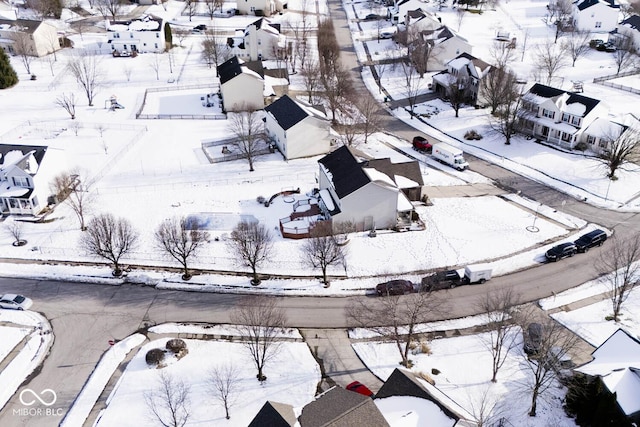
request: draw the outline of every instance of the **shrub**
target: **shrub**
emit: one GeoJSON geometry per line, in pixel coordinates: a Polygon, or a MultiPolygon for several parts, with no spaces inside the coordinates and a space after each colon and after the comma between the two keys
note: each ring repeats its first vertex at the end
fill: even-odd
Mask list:
{"type": "Polygon", "coordinates": [[[427,342],[420,342],[420,351],[422,354],[429,355],[431,354],[431,351],[429,346],[427,342]]]}
{"type": "Polygon", "coordinates": [[[579,143],[575,145],[574,149],[578,151],[584,152],[588,147],[588,145],[587,144],[583,142],[579,142],[579,143]]]}
{"type": "Polygon", "coordinates": [[[158,365],[164,360],[165,354],[164,350],[159,348],[155,348],[150,350],[146,353],[145,359],[148,365],[158,365]]]}
{"type": "Polygon", "coordinates": [[[259,204],[264,204],[266,200],[265,197],[261,196],[258,196],[256,200],[259,204]]]}
{"type": "Polygon", "coordinates": [[[427,373],[420,371],[418,372],[417,372],[416,376],[426,381],[432,385],[435,385],[435,380],[427,373]]]}
{"type": "Polygon", "coordinates": [[[482,139],[482,136],[475,130],[469,130],[464,134],[464,138],[468,140],[478,140],[482,139]]]}
{"type": "Polygon", "coordinates": [[[166,349],[174,353],[175,354],[180,353],[186,350],[186,344],[184,340],[175,338],[168,341],[167,341],[166,345],[166,349]]]}
{"type": "Polygon", "coordinates": [[[440,371],[436,368],[432,368],[431,371],[432,374],[434,375],[438,375],[442,372],[440,371]]]}

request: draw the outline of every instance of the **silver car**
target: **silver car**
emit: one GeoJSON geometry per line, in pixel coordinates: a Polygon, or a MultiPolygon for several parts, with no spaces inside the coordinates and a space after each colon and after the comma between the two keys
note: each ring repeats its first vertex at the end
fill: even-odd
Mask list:
{"type": "Polygon", "coordinates": [[[31,299],[17,294],[4,294],[0,299],[0,308],[6,309],[27,310],[32,306],[33,302],[31,299]]]}

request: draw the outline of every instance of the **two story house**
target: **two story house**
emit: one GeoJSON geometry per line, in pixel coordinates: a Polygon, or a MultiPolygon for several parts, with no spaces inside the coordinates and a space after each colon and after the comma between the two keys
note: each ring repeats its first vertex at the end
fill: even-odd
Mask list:
{"type": "Polygon", "coordinates": [[[319,205],[324,217],[331,219],[334,229],[339,223],[351,222],[360,231],[376,229],[394,229],[407,227],[414,217],[414,207],[409,196],[418,197],[422,195],[423,182],[418,162],[392,163],[387,159],[378,159],[359,162],[346,146],[342,146],[319,160],[319,169],[318,180],[320,199],[319,205]],[[415,189],[407,193],[402,189],[415,189]]]}
{"type": "Polygon", "coordinates": [[[217,71],[220,82],[220,89],[225,111],[238,111],[248,109],[254,109],[258,110],[264,108],[264,94],[265,88],[264,77],[253,69],[252,63],[246,63],[235,56],[225,62],[217,66],[217,71]]]}
{"type": "Polygon", "coordinates": [[[227,42],[231,49],[232,54],[244,60],[251,61],[282,58],[286,55],[286,36],[280,33],[281,25],[274,23],[265,18],[261,18],[250,24],[243,30],[238,30],[236,35],[227,39],[227,42]]]}
{"type": "Polygon", "coordinates": [[[483,100],[479,99],[481,86],[482,86],[484,77],[491,72],[492,66],[485,62],[467,53],[462,53],[445,64],[447,69],[433,76],[433,89],[441,98],[445,98],[449,96],[449,89],[451,84],[459,82],[464,82],[468,96],[466,102],[472,105],[483,104],[483,100]]]}
{"type": "Polygon", "coordinates": [[[130,21],[120,22],[107,22],[106,28],[108,33],[108,42],[111,46],[112,51],[122,52],[161,53],[165,51],[166,43],[164,29],[164,22],[162,19],[149,16],[144,16],[142,18],[130,21]]]}
{"type": "Polygon", "coordinates": [[[614,30],[618,24],[620,11],[620,6],[613,0],[578,0],[573,3],[573,14],[574,27],[579,30],[583,31],[608,33],[614,30]]]}
{"type": "Polygon", "coordinates": [[[239,14],[246,15],[266,16],[270,16],[276,13],[280,13],[287,9],[288,5],[287,0],[237,0],[236,5],[239,14]]]}
{"type": "Polygon", "coordinates": [[[427,29],[419,31],[418,36],[422,38],[424,42],[431,46],[431,53],[428,59],[427,66],[427,70],[443,70],[447,68],[446,63],[452,58],[464,53],[471,55],[473,47],[467,40],[446,26],[440,26],[435,29],[427,29]]]}
{"type": "Polygon", "coordinates": [[[28,20],[24,19],[12,20],[0,19],[0,46],[8,54],[25,54],[31,56],[41,57],[61,49],[58,32],[56,27],[44,21],[28,20]]]}
{"type": "Polygon", "coordinates": [[[582,130],[598,117],[605,114],[607,110],[601,101],[578,94],[536,83],[522,96],[522,107],[519,113],[521,131],[536,138],[561,146],[572,150],[579,141],[579,136],[582,130]]]}
{"type": "Polygon", "coordinates": [[[581,142],[586,143],[589,150],[595,153],[599,153],[611,149],[611,143],[621,137],[628,138],[625,134],[634,135],[640,132],[640,119],[630,112],[622,116],[614,118],[606,117],[599,117],[594,120],[578,134],[577,139],[581,142]]]}
{"type": "Polygon", "coordinates": [[[324,154],[330,152],[330,121],[323,112],[317,109],[284,95],[265,108],[265,130],[270,139],[278,148],[286,160],[324,154]]]}
{"type": "Polygon", "coordinates": [[[618,25],[616,35],[617,38],[623,37],[628,39],[631,47],[633,47],[636,51],[640,51],[640,15],[633,15],[628,18],[624,20],[618,25]]]}
{"type": "Polygon", "coordinates": [[[48,162],[49,167],[43,167],[47,146],[28,146],[4,144],[0,144],[0,209],[3,214],[36,215],[47,203],[50,191],[48,184],[51,177],[51,162],[48,162]]]}

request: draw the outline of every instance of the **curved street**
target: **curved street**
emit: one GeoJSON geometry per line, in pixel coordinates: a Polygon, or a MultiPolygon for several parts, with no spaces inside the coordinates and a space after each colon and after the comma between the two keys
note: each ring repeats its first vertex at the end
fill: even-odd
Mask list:
{"type": "MultiPolygon", "coordinates": [[[[242,296],[227,294],[195,293],[161,290],[151,287],[129,284],[114,286],[22,279],[0,279],[0,294],[19,291],[36,300],[34,308],[43,313],[51,322],[55,336],[55,342],[41,370],[24,385],[36,389],[55,388],[58,398],[56,405],[66,411],[70,406],[100,358],[108,348],[110,339],[121,339],[146,326],[167,322],[192,322],[225,323],[242,296]]],[[[474,314],[474,304],[479,295],[490,289],[512,286],[522,295],[523,301],[533,301],[578,285],[594,278],[597,274],[591,267],[598,254],[597,250],[557,263],[547,264],[493,279],[485,285],[461,287],[448,291],[447,317],[455,318],[474,314]]],[[[319,346],[318,355],[323,359],[327,373],[341,384],[357,373],[347,371],[360,362],[340,360],[336,355],[349,353],[350,347],[341,330],[349,326],[344,309],[353,298],[371,298],[366,297],[332,298],[296,297],[281,297],[281,304],[287,311],[290,326],[302,328],[310,347],[319,346]],[[339,331],[337,341],[323,340],[332,331],[339,331]]],[[[625,213],[598,209],[538,183],[483,160],[470,157],[471,169],[490,178],[500,187],[525,195],[529,198],[613,230],[614,236],[640,232],[639,213],[625,213]]],[[[359,94],[368,93],[360,77],[358,64],[342,5],[338,0],[329,0],[329,6],[342,50],[343,63],[358,76],[354,81],[359,94]]],[[[51,418],[14,415],[13,410],[20,407],[16,393],[0,414],[0,425],[52,426],[51,418]]],[[[415,131],[405,123],[385,113],[383,128],[410,141],[415,131]]],[[[370,378],[369,384],[375,387],[370,378]]]]}

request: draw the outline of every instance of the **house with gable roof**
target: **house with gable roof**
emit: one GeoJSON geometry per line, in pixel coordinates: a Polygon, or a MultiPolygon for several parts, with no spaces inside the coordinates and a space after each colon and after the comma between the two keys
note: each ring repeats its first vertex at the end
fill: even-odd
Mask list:
{"type": "Polygon", "coordinates": [[[47,205],[50,193],[49,184],[55,172],[52,168],[55,162],[50,161],[46,146],[31,146],[4,144],[0,144],[0,211],[4,214],[35,215],[39,213],[41,209],[47,205]]]}
{"type": "Polygon", "coordinates": [[[629,420],[636,423],[640,422],[640,341],[622,329],[618,329],[592,353],[593,360],[573,369],[592,377],[600,378],[610,393],[615,393],[617,403],[621,411],[627,416],[629,420]]]}
{"type": "Polygon", "coordinates": [[[244,30],[237,30],[235,36],[227,39],[227,44],[232,48],[232,54],[249,61],[283,58],[287,47],[286,36],[280,32],[282,26],[278,23],[273,23],[266,18],[261,18],[247,26],[244,30]]]}
{"type": "Polygon", "coordinates": [[[590,150],[597,154],[610,149],[612,142],[621,137],[626,138],[625,133],[634,135],[640,132],[640,119],[630,112],[622,116],[614,118],[606,117],[599,117],[594,120],[579,133],[578,141],[586,143],[590,150]]]}
{"type": "Polygon", "coordinates": [[[521,131],[538,139],[558,145],[568,149],[573,149],[580,140],[581,131],[598,117],[604,115],[608,110],[601,101],[575,93],[536,83],[522,96],[522,107],[519,113],[521,131]]]}
{"type": "Polygon", "coordinates": [[[630,43],[635,49],[636,51],[640,51],[640,15],[632,15],[620,23],[617,28],[617,37],[626,37],[629,39],[630,43]]]}
{"type": "Polygon", "coordinates": [[[20,19],[14,20],[0,19],[0,47],[8,54],[12,55],[24,53],[30,56],[41,57],[53,52],[61,49],[58,33],[56,27],[44,21],[20,19]]]}
{"type": "MultiPolygon", "coordinates": [[[[382,386],[376,394],[375,399],[379,407],[386,400],[411,397],[417,399],[409,401],[409,404],[431,407],[430,412],[432,419],[428,420],[435,425],[447,425],[453,427],[473,427],[477,426],[472,415],[435,386],[424,380],[418,377],[412,372],[404,369],[396,368],[382,386]]],[[[398,407],[400,402],[394,401],[394,407],[398,407]]]]}
{"type": "Polygon", "coordinates": [[[236,5],[239,14],[246,15],[266,16],[270,16],[278,12],[282,12],[288,8],[288,0],[237,0],[236,5]]]}
{"type": "Polygon", "coordinates": [[[106,29],[108,33],[108,43],[111,46],[112,52],[120,52],[161,53],[165,51],[166,43],[164,29],[164,20],[147,15],[138,19],[127,21],[115,21],[111,22],[107,21],[106,29]]]}
{"type": "Polygon", "coordinates": [[[472,105],[481,104],[485,102],[479,98],[484,77],[492,71],[493,67],[487,63],[467,53],[463,53],[446,63],[446,70],[436,74],[432,77],[433,83],[433,90],[442,98],[448,98],[451,84],[458,82],[464,82],[467,87],[468,98],[467,102],[472,105]]]}
{"type": "Polygon", "coordinates": [[[446,62],[464,53],[471,54],[473,47],[467,40],[445,25],[441,25],[434,29],[423,29],[419,31],[418,36],[422,38],[424,42],[431,46],[431,53],[428,59],[427,70],[442,70],[447,68],[446,62]]]}
{"type": "Polygon", "coordinates": [[[266,426],[273,427],[294,427],[297,423],[297,419],[292,406],[291,405],[277,402],[267,401],[249,424],[248,427],[262,427],[266,426]]]}
{"type": "MultiPolygon", "coordinates": [[[[237,111],[249,108],[258,110],[264,108],[265,84],[263,75],[260,75],[260,72],[255,70],[258,64],[250,63],[246,63],[235,56],[225,62],[217,66],[217,73],[220,80],[220,89],[225,111],[237,111]]],[[[260,61],[260,69],[263,68],[260,61]]]]}
{"type": "Polygon", "coordinates": [[[284,95],[280,98],[265,108],[266,115],[265,120],[265,130],[270,139],[278,148],[286,160],[324,154],[330,152],[330,135],[331,123],[324,113],[317,109],[284,95]]]}
{"type": "Polygon", "coordinates": [[[334,227],[341,223],[353,223],[358,231],[377,229],[407,229],[417,217],[410,196],[422,196],[423,180],[416,161],[401,163],[392,163],[386,159],[358,161],[348,147],[342,146],[319,160],[319,170],[318,179],[320,200],[319,205],[324,217],[331,220],[334,227]]]}
{"type": "Polygon", "coordinates": [[[616,29],[618,23],[620,11],[620,5],[616,4],[615,0],[578,0],[573,3],[573,19],[575,28],[582,31],[597,32],[610,32],[616,29]]]}

